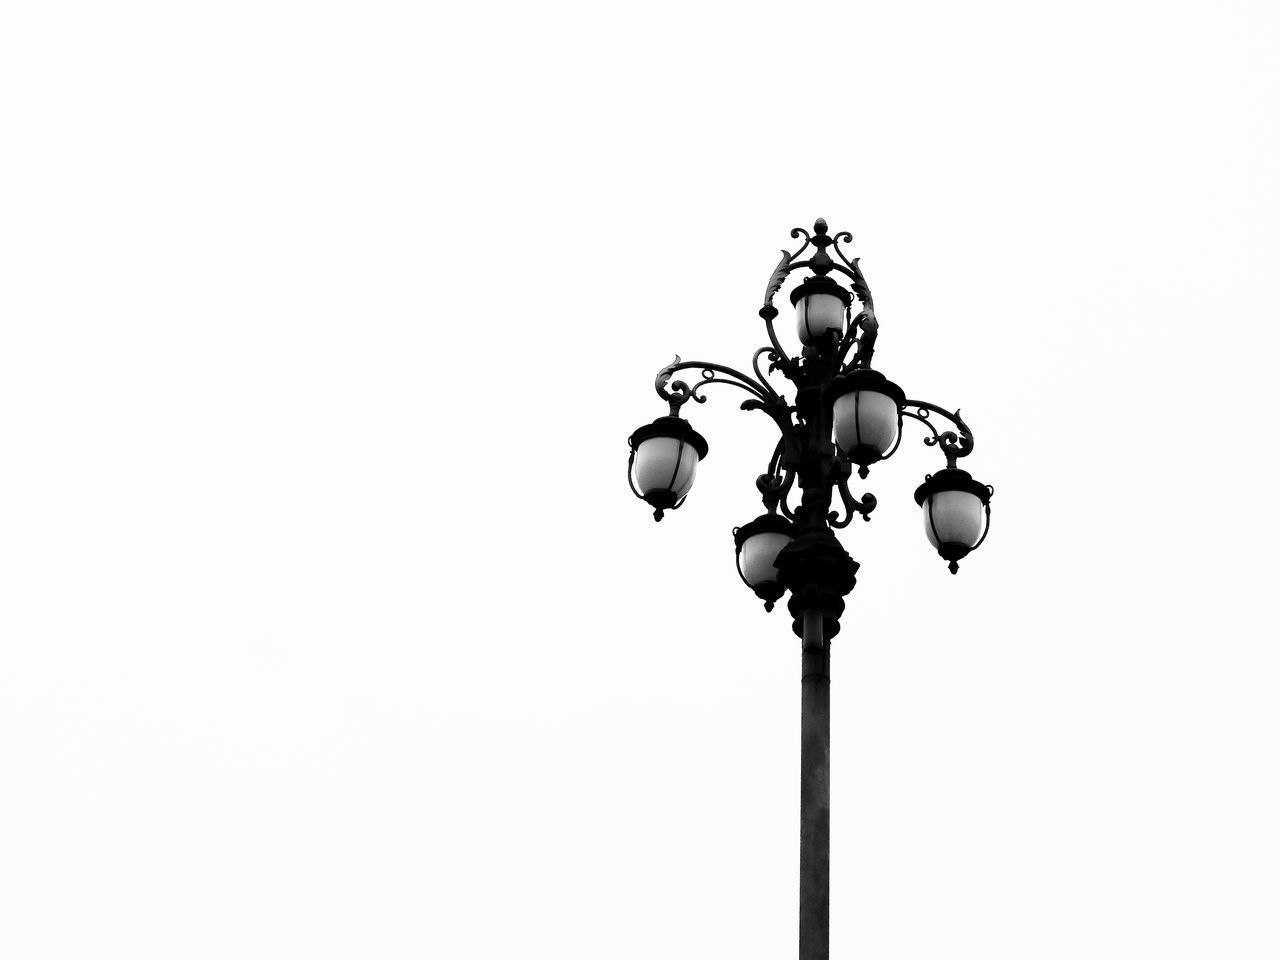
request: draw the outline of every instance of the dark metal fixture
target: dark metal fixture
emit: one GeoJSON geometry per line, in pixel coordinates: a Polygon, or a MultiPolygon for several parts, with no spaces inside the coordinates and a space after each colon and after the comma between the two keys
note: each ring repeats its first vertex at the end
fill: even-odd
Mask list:
{"type": "Polygon", "coordinates": [[[796,227],[790,234],[805,241],[794,253],[785,252],[768,280],[760,313],[769,342],[751,357],[752,376],[719,364],[676,359],[657,373],[655,390],[669,404],[669,413],[631,434],[628,473],[633,492],[653,507],[655,520],[684,503],[708,444],[679,414],[687,401],[704,402],[703,388],[714,383],[735,386],[749,395],[740,407],[769,415],[781,432],[764,473],[755,481],[767,512],[733,531],[739,575],[770,610],[786,592],[794,631],[802,640],[802,690],[800,960],[827,960],[829,916],[829,819],[830,641],[836,634],[858,567],[834,535],[857,515],[868,521],[877,501],[869,492],[856,499],[847,484],[854,470],[865,480],[871,466],[898,451],[906,418],[922,423],[928,431],[923,443],[940,449],[946,464],[915,490],[915,500],[922,508],[926,537],[952,570],[987,538],[992,490],[955,465],[973,450],[973,433],[958,413],[928,402],[908,399],[903,389],[870,367],[879,327],[870,291],[855,258],[850,261],[840,247],[853,241],[848,231],[829,236],[827,223],[819,218],[810,232],[796,227]],[[779,310],[772,303],[793,270],[809,271],[791,293],[802,350],[796,358],[784,351],[773,326],[779,310]],[[769,378],[776,371],[795,389],[789,401],[769,378]],[[701,372],[693,386],[672,377],[684,369],[701,372]],[[789,497],[798,480],[799,502],[792,508],[789,497]],[[837,495],[842,509],[831,509],[837,495]],[[812,247],[809,259],[798,258],[812,247]]]}

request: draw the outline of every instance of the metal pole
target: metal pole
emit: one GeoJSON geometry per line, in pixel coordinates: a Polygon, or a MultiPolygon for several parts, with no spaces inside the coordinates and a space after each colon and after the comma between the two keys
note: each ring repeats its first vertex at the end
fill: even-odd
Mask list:
{"type": "Polygon", "coordinates": [[[799,960],[829,960],[829,849],[830,827],[830,646],[824,635],[823,616],[820,612],[806,611],[803,618],[802,671],[800,892],[799,960]]]}

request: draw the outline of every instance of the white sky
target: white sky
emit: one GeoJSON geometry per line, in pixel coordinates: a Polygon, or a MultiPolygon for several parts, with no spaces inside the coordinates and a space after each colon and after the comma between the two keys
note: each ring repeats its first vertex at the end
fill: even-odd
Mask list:
{"type": "Polygon", "coordinates": [[[962,409],[978,436],[971,470],[996,488],[991,539],[952,577],[926,543],[910,492],[938,460],[913,437],[865,483],[881,506],[841,536],[863,569],[834,652],[832,956],[901,960],[1259,960],[1280,957],[1280,652],[1274,628],[1277,308],[1280,8],[1271,3],[875,4],[14,3],[0,17],[0,745],[0,955],[16,958],[786,958],[795,950],[799,653],[783,612],[767,616],[735,575],[730,530],[759,512],[752,482],[770,452],[770,423],[725,389],[688,415],[712,446],[687,505],[658,526],[624,484],[626,435],[662,412],[651,377],[674,354],[744,366],[764,336],[754,310],[789,229],[820,216],[852,232],[882,320],[876,365],[914,396],[962,409]]]}

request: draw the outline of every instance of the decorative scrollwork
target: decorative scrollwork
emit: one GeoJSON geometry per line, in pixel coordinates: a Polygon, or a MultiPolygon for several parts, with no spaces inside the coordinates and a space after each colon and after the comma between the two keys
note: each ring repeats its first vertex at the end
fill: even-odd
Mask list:
{"type": "Polygon", "coordinates": [[[752,398],[741,404],[744,410],[757,409],[766,412],[775,422],[784,434],[790,429],[790,408],[784,399],[765,382],[759,381],[730,367],[703,361],[684,361],[677,355],[673,362],[660,370],[654,380],[657,393],[670,404],[670,415],[677,416],[680,407],[691,399],[698,403],[707,402],[703,389],[706,385],[723,384],[737,387],[750,394],[752,398]],[[671,381],[675,373],[687,369],[699,370],[701,378],[691,387],[683,381],[671,381]]]}
{"type": "Polygon", "coordinates": [[[754,397],[762,398],[766,396],[756,385],[743,374],[733,370],[731,375],[733,379],[728,379],[728,376],[716,376],[717,372],[726,372],[722,368],[706,366],[701,371],[702,379],[695,384],[689,395],[699,403],[707,403],[707,398],[699,391],[711,384],[723,384],[727,387],[736,387],[749,393],[754,397]]]}
{"type": "Polygon", "coordinates": [[[756,397],[761,397],[761,391],[747,382],[716,376],[716,371],[711,369],[703,369],[702,378],[695,383],[691,392],[692,399],[699,403],[705,403],[707,398],[699,391],[707,385],[722,384],[737,387],[751,393],[756,397]]]}
{"type": "Polygon", "coordinates": [[[840,243],[853,244],[853,235],[847,231],[841,231],[834,236],[832,246],[845,269],[841,271],[847,273],[852,279],[855,292],[861,301],[870,303],[870,292],[858,266],[859,258],[850,259],[841,248],[840,243]]]}
{"type": "Polygon", "coordinates": [[[767,373],[780,369],[784,369],[783,360],[772,346],[759,348],[752,357],[752,366],[756,377],[772,397],[780,399],[780,395],[767,380],[767,373]],[[770,362],[767,372],[761,372],[759,360],[762,355],[766,355],[770,362]]]}
{"type": "Polygon", "coordinates": [[[874,314],[874,302],[868,285],[859,267],[860,258],[855,258],[851,261],[846,261],[851,275],[851,285],[859,300],[863,303],[866,310],[874,314]]]}
{"type": "Polygon", "coordinates": [[[801,265],[796,263],[797,258],[810,246],[812,239],[808,231],[800,227],[792,228],[791,234],[792,238],[804,237],[804,243],[794,252],[790,253],[784,249],[780,251],[783,256],[772,273],[767,284],[760,315],[766,319],[770,319],[777,315],[777,310],[772,305],[773,298],[780,289],[787,276],[792,270],[801,265]]]}
{"type": "Polygon", "coordinates": [[[860,500],[855,500],[847,485],[847,479],[843,478],[837,483],[837,488],[846,511],[844,518],[839,517],[838,511],[832,511],[827,515],[827,519],[831,526],[838,529],[848,526],[855,514],[861,514],[864,520],[869,522],[871,513],[877,505],[877,498],[869,492],[864,494],[860,500]]]}
{"type": "Polygon", "coordinates": [[[932,435],[923,439],[926,446],[938,446],[945,456],[948,468],[955,468],[957,459],[971,454],[974,446],[974,438],[971,430],[961,417],[959,409],[953,412],[948,411],[936,405],[922,401],[908,400],[904,405],[903,414],[925,424],[932,435]],[[939,431],[930,420],[931,412],[936,413],[948,420],[957,429],[939,431]]]}
{"type": "Polygon", "coordinates": [[[878,322],[869,305],[861,314],[858,326],[861,332],[857,341],[857,349],[854,366],[860,369],[869,369],[874,350],[874,346],[878,333],[878,322]]]}
{"type": "Polygon", "coordinates": [[[667,385],[676,371],[682,368],[681,358],[677,353],[672,363],[660,369],[655,378],[655,389],[659,396],[668,402],[671,416],[678,416],[679,408],[689,400],[692,392],[688,384],[683,381],[676,381],[670,384],[670,390],[667,385]]]}
{"type": "Polygon", "coordinates": [[[851,323],[843,336],[837,350],[835,362],[838,368],[843,370],[845,358],[850,350],[857,341],[857,327],[851,323]]]}
{"type": "Polygon", "coordinates": [[[945,431],[940,434],[936,434],[932,437],[925,438],[924,442],[926,446],[932,446],[940,443],[945,448],[959,444],[959,438],[954,431],[945,431]]]}
{"type": "Polygon", "coordinates": [[[798,369],[798,363],[785,352],[778,339],[774,326],[774,319],[778,311],[771,304],[759,311],[764,320],[767,334],[776,359],[772,359],[770,370],[779,369],[790,379],[794,378],[798,369]]]}
{"type": "Polygon", "coordinates": [[[765,316],[767,310],[772,312],[768,318],[776,315],[777,311],[772,305],[773,298],[780,289],[789,271],[789,267],[795,255],[783,250],[781,259],[771,275],[767,284],[760,315],[765,316]]]}
{"type": "Polygon", "coordinates": [[[684,361],[677,355],[673,362],[660,370],[655,379],[655,387],[659,395],[677,406],[685,402],[697,391],[698,387],[710,382],[729,383],[739,386],[763,400],[770,399],[764,387],[741,372],[723,365],[701,361],[684,361]],[[676,372],[687,369],[695,369],[700,371],[703,380],[691,390],[681,381],[671,382],[671,391],[665,387],[676,372]],[[724,375],[725,379],[716,376],[717,372],[724,375]]]}

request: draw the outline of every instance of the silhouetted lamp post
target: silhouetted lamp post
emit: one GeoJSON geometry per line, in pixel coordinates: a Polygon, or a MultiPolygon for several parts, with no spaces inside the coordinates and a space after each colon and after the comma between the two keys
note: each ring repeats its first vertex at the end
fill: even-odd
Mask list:
{"type": "Polygon", "coordinates": [[[894,454],[901,441],[904,418],[925,425],[924,444],[939,448],[946,466],[927,477],[914,492],[928,541],[956,574],[959,562],[982,543],[989,529],[992,489],[955,465],[973,450],[973,434],[960,415],[928,402],[908,399],[901,387],[870,367],[878,326],[870,292],[856,260],[848,260],[839,244],[853,242],[847,231],[829,237],[827,223],[819,218],[811,233],[796,227],[790,234],[805,241],[795,253],[785,251],[767,284],[761,315],[770,342],[752,356],[754,377],[715,363],[676,360],[658,372],[654,385],[670,412],[631,434],[628,473],[633,492],[653,507],[655,520],[684,504],[709,445],[679,414],[687,401],[705,402],[702,387],[718,383],[736,386],[750,394],[741,409],[761,411],[774,420],[781,434],[764,471],[756,481],[766,512],[733,531],[739,576],[770,609],[787,591],[794,632],[802,638],[802,703],[799,957],[803,960],[827,960],[829,916],[829,833],[830,647],[858,568],[832,531],[847,526],[856,513],[868,520],[877,500],[870,492],[855,500],[847,485],[854,468],[865,480],[872,465],[894,454]],[[773,327],[778,311],[772,302],[793,271],[809,272],[790,292],[802,354],[793,358],[783,348],[773,327]],[[793,400],[781,395],[768,378],[776,370],[795,388],[793,400]],[[682,369],[701,372],[693,386],[671,378],[682,369]],[[800,501],[793,509],[789,496],[798,480],[800,501]],[[830,509],[837,493],[844,511],[830,509]],[[812,247],[808,260],[797,259],[812,247]]]}

